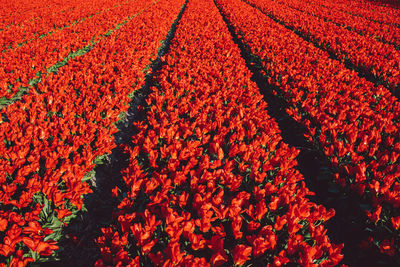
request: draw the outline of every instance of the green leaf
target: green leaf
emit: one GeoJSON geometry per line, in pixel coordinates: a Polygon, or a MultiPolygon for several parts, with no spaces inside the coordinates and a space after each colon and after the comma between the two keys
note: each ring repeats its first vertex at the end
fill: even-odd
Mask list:
{"type": "Polygon", "coordinates": [[[0,98],[0,106],[6,105],[10,103],[11,101],[12,100],[8,99],[4,96],[0,98]]]}
{"type": "Polygon", "coordinates": [[[105,159],[105,155],[99,155],[101,156],[97,156],[93,161],[94,164],[99,165],[97,164],[102,164],[103,162],[104,157],[105,159]]]}
{"type": "Polygon", "coordinates": [[[95,171],[93,170],[89,172],[82,178],[82,182],[85,182],[92,179],[94,177],[95,173],[95,171]]]}

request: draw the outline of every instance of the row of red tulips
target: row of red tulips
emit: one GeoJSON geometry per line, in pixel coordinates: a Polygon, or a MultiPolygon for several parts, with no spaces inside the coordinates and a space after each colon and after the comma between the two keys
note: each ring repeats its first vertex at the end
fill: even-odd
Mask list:
{"type": "MultiPolygon", "coordinates": [[[[336,181],[344,187],[352,189],[372,204],[370,209],[366,211],[373,229],[378,230],[373,232],[376,243],[384,254],[400,255],[399,238],[400,214],[398,209],[400,205],[399,160],[400,153],[399,132],[400,103],[383,87],[375,87],[370,83],[360,78],[337,61],[330,59],[327,53],[314,47],[283,26],[275,22],[256,9],[239,0],[230,1],[218,0],[220,6],[240,37],[250,48],[251,52],[262,60],[262,70],[271,84],[277,86],[290,107],[287,111],[291,116],[306,127],[308,138],[316,144],[329,158],[336,171],[336,181]],[[386,236],[377,236],[382,231],[386,236]]],[[[261,5],[263,1],[256,1],[261,5]]]]}
{"type": "Polygon", "coordinates": [[[376,22],[384,24],[400,27],[400,12],[395,9],[373,4],[371,1],[359,0],[345,0],[341,1],[331,0],[306,0],[307,3],[314,3],[321,6],[329,8],[333,10],[346,13],[355,16],[360,17],[376,22]]]}
{"type": "MultiPolygon", "coordinates": [[[[0,31],[0,51],[19,46],[25,42],[29,42],[33,39],[37,39],[42,36],[56,31],[60,28],[66,27],[81,20],[105,11],[126,1],[93,0],[84,2],[80,1],[63,2],[58,7],[55,2],[47,3],[43,0],[38,2],[42,7],[44,4],[44,10],[41,12],[37,10],[33,13],[37,16],[33,18],[29,17],[18,23],[9,26],[0,31]],[[50,3],[50,6],[45,5],[50,3]]],[[[20,20],[24,19],[24,14],[16,13],[4,14],[8,19],[12,19],[12,17],[16,17],[20,20]]],[[[9,1],[4,7],[13,3],[9,1]]],[[[25,10],[20,8],[20,10],[25,10]]]]}
{"type": "MultiPolygon", "coordinates": [[[[83,196],[91,192],[90,186],[84,178],[86,173],[92,170],[97,157],[110,152],[115,146],[113,135],[117,130],[115,124],[120,113],[128,110],[129,94],[143,85],[146,72],[142,71],[156,56],[160,43],[165,37],[182,4],[178,1],[160,0],[131,20],[109,37],[102,39],[96,47],[86,54],[71,61],[56,74],[51,74],[34,90],[23,96],[22,100],[6,107],[1,111],[0,128],[0,193],[0,262],[13,265],[21,264],[54,256],[58,248],[56,241],[61,238],[61,229],[83,208],[83,196]]],[[[135,2],[138,7],[148,5],[145,0],[135,2]]]]}
{"type": "MultiPolygon", "coordinates": [[[[282,1],[280,3],[325,20],[327,20],[343,27],[356,32],[362,35],[365,35],[388,44],[392,44],[395,48],[400,49],[400,28],[392,25],[383,24],[366,19],[368,18],[354,16],[348,13],[342,12],[325,7],[315,3],[307,3],[303,1],[295,0],[288,1],[282,1]]],[[[348,10],[351,11],[350,7],[348,10]]]]}
{"type": "Polygon", "coordinates": [[[335,214],[333,210],[327,211],[323,206],[310,202],[307,197],[312,194],[305,186],[302,175],[296,170],[298,151],[282,142],[278,125],[266,112],[266,105],[246,66],[239,49],[232,39],[227,27],[212,0],[189,1],[179,23],[168,54],[163,59],[164,66],[155,76],[156,86],[147,98],[146,119],[136,125],[139,132],[132,137],[132,143],[124,147],[129,156],[129,167],[123,171],[125,186],[113,188],[113,194],[120,202],[114,214],[114,222],[108,227],[102,229],[103,235],[96,240],[101,252],[101,258],[96,262],[96,266],[151,266],[218,266],[224,264],[239,266],[252,264],[278,266],[291,263],[306,266],[335,266],[341,259],[341,245],[333,245],[326,234],[325,222],[335,214]]]}
{"type": "Polygon", "coordinates": [[[325,20],[308,14],[289,7],[284,4],[280,4],[270,0],[265,1],[255,0],[249,0],[248,2],[255,5],[267,14],[277,19],[301,34],[324,49],[333,54],[342,62],[350,62],[362,71],[374,76],[378,81],[382,83],[395,92],[400,85],[400,51],[398,51],[391,45],[385,44],[367,36],[362,36],[325,20]]]}
{"type": "Polygon", "coordinates": [[[143,2],[142,0],[132,5],[132,0],[119,6],[113,7],[106,11],[86,19],[65,29],[56,32],[41,39],[34,40],[27,45],[10,50],[2,54],[0,61],[0,100],[3,96],[8,99],[12,98],[16,95],[23,89],[29,88],[30,91],[33,88],[31,79],[44,79],[47,74],[52,70],[49,68],[64,60],[69,54],[96,43],[111,31],[116,29],[121,23],[124,23],[152,4],[152,1],[143,2]]]}
{"type": "MultiPolygon", "coordinates": [[[[0,30],[4,30],[4,29],[13,25],[19,24],[26,21],[33,20],[45,15],[53,14],[56,9],[60,6],[59,2],[48,0],[33,1],[27,0],[20,0],[10,1],[2,0],[0,3],[2,5],[2,9],[0,11],[0,30]]],[[[78,3],[75,1],[69,1],[73,5],[78,3]]],[[[63,8],[59,11],[64,11],[68,9],[63,8]]],[[[65,3],[61,6],[70,6],[65,3]]]]}

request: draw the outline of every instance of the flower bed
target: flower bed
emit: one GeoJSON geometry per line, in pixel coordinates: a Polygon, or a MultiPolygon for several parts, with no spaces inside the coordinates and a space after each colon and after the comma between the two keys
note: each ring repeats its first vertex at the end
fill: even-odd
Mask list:
{"type": "Polygon", "coordinates": [[[262,60],[260,68],[268,78],[269,82],[279,88],[279,92],[291,107],[286,111],[307,129],[307,136],[330,160],[335,172],[336,182],[342,186],[351,189],[368,202],[370,206],[364,208],[368,216],[371,229],[368,245],[372,245],[372,239],[382,252],[389,255],[398,255],[400,248],[397,241],[399,237],[399,225],[400,185],[398,178],[400,174],[398,168],[400,151],[399,134],[399,103],[384,87],[375,87],[370,83],[360,78],[353,72],[347,69],[340,63],[329,58],[328,54],[300,38],[296,34],[264,15],[256,9],[240,1],[232,1],[218,0],[219,5],[239,36],[248,45],[251,52],[262,60]]]}
{"type": "Polygon", "coordinates": [[[61,237],[61,230],[83,209],[83,195],[92,192],[85,175],[92,170],[99,157],[111,151],[115,146],[113,135],[117,130],[114,124],[119,120],[118,115],[127,110],[129,101],[128,94],[144,85],[145,67],[154,59],[161,41],[165,38],[183,3],[177,1],[161,0],[156,4],[151,4],[149,8],[127,23],[109,38],[102,39],[96,47],[88,53],[70,62],[56,74],[52,74],[32,92],[24,96],[22,100],[1,110],[0,133],[0,185],[0,261],[9,264],[26,263],[35,260],[45,261],[48,257],[53,257],[58,247],[56,243],[61,237]]]}
{"type": "Polygon", "coordinates": [[[53,69],[73,53],[82,50],[80,54],[87,52],[95,44],[135,16],[153,3],[149,1],[146,2],[140,1],[134,4],[127,2],[122,5],[113,7],[107,11],[87,19],[55,33],[33,41],[26,45],[9,50],[1,54],[0,61],[0,106],[2,101],[6,101],[16,96],[20,97],[22,91],[30,90],[49,73],[54,71],[53,69]]]}
{"type": "Polygon", "coordinates": [[[349,31],[343,28],[325,20],[288,7],[282,4],[278,4],[272,1],[249,0],[248,2],[255,5],[269,15],[275,18],[317,45],[335,56],[339,60],[345,63],[349,62],[361,72],[372,76],[376,79],[378,84],[383,84],[397,95],[399,94],[397,91],[400,85],[400,51],[397,51],[394,46],[380,42],[368,36],[362,36],[354,32],[349,31]]]}
{"type": "Polygon", "coordinates": [[[146,118],[143,122],[137,123],[138,133],[132,136],[132,145],[124,147],[129,155],[129,167],[123,171],[124,186],[114,188],[113,193],[120,203],[114,214],[114,223],[102,229],[103,235],[96,240],[102,255],[95,266],[123,265],[204,266],[227,264],[240,266],[251,264],[280,266],[289,263],[307,266],[314,264],[333,266],[341,260],[341,245],[332,244],[326,234],[324,224],[335,212],[309,201],[307,197],[312,194],[305,186],[302,175],[296,170],[296,156],[298,151],[283,143],[277,124],[266,112],[266,105],[256,85],[250,80],[251,75],[220,14],[211,0],[190,1],[179,23],[168,54],[163,58],[164,66],[155,76],[156,84],[146,101],[148,105],[146,118]]]}

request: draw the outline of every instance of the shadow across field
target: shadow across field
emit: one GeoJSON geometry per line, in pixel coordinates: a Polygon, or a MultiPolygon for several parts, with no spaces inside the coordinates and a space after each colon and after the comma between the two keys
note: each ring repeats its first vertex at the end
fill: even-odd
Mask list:
{"type": "Polygon", "coordinates": [[[328,236],[335,244],[344,243],[344,248],[341,252],[345,255],[342,263],[352,266],[387,266],[396,266],[392,259],[375,252],[366,253],[360,249],[358,245],[367,235],[364,231],[365,228],[366,216],[361,207],[364,204],[359,197],[335,184],[333,175],[334,171],[331,166],[328,158],[312,143],[307,140],[304,136],[306,129],[287,114],[286,109],[289,105],[284,99],[279,88],[268,83],[268,79],[262,73],[262,59],[251,53],[250,47],[235,33],[234,28],[228,19],[226,18],[215,0],[214,0],[232,36],[234,41],[239,47],[241,51],[241,55],[245,60],[247,66],[252,73],[252,79],[257,85],[264,98],[267,103],[268,114],[278,123],[283,141],[289,145],[297,148],[300,152],[297,158],[298,164],[297,168],[304,177],[306,185],[311,191],[315,192],[315,196],[309,198],[316,203],[324,205],[328,209],[333,208],[336,213],[334,217],[327,222],[328,236]]]}
{"type": "Polygon", "coordinates": [[[86,212],[82,213],[80,217],[70,223],[64,230],[63,235],[67,237],[60,245],[60,262],[45,264],[48,266],[92,266],[100,256],[100,252],[94,241],[97,237],[101,235],[101,228],[109,226],[112,220],[112,214],[118,204],[112,196],[111,189],[117,186],[121,188],[125,187],[122,177],[121,171],[128,167],[128,162],[129,156],[125,154],[120,145],[125,144],[129,145],[131,141],[131,137],[137,133],[137,129],[134,127],[133,122],[143,121],[146,117],[146,108],[138,110],[138,106],[145,107],[147,105],[145,100],[151,91],[151,87],[155,84],[154,79],[154,74],[161,69],[162,65],[160,58],[168,52],[178,24],[186,7],[188,0],[186,0],[179,14],[170,29],[158,52],[156,60],[152,62],[148,69],[151,70],[146,76],[144,86],[133,94],[129,109],[117,125],[119,131],[114,136],[117,147],[104,159],[102,164],[96,166],[94,170],[95,174],[93,179],[93,193],[86,196],[85,201],[86,212]],[[74,240],[73,236],[78,238],[74,240]]]}

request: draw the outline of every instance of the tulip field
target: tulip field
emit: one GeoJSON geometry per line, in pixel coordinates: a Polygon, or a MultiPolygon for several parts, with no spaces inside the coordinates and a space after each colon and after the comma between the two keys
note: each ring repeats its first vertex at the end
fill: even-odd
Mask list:
{"type": "Polygon", "coordinates": [[[342,266],[399,266],[400,262],[400,10],[396,1],[359,0],[37,0],[0,1],[0,163],[0,266],[342,266]]]}

